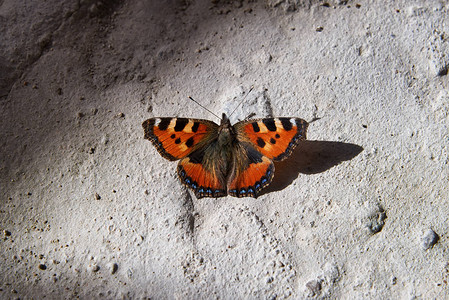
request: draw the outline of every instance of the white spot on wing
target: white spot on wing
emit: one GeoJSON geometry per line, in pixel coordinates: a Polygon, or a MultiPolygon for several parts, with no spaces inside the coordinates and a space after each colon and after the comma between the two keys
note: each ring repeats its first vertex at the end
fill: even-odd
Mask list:
{"type": "Polygon", "coordinates": [[[265,133],[269,131],[268,130],[266,126],[263,122],[257,122],[258,125],[260,130],[259,132],[261,133],[265,133]]]}
{"type": "Polygon", "coordinates": [[[192,132],[192,128],[194,124],[195,123],[191,120],[189,120],[188,124],[185,126],[184,131],[188,132],[192,132]]]}
{"type": "Polygon", "coordinates": [[[280,120],[281,119],[275,118],[274,121],[275,121],[275,125],[277,130],[281,128],[283,128],[282,124],[280,120]]]}

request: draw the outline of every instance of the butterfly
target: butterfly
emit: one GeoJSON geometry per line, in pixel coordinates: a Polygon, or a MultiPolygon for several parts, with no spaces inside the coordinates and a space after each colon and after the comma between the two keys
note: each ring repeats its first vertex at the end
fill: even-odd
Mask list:
{"type": "Polygon", "coordinates": [[[223,113],[220,125],[208,120],[198,119],[162,117],[148,119],[142,123],[145,138],[151,141],[162,156],[171,161],[179,160],[177,172],[181,182],[191,189],[195,194],[197,198],[210,197],[222,197],[228,195],[236,197],[252,197],[257,198],[263,188],[270,184],[273,178],[275,168],[273,162],[282,160],[288,157],[301,140],[305,140],[308,124],[305,120],[298,118],[269,118],[240,121],[232,126],[227,116],[223,113]]]}

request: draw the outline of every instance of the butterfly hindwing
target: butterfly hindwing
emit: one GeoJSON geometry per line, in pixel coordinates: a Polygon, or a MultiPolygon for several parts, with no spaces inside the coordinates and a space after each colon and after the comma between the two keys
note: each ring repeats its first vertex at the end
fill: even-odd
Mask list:
{"type": "Polygon", "coordinates": [[[289,156],[291,152],[301,140],[305,140],[308,124],[305,120],[298,118],[268,118],[264,119],[261,119],[245,121],[240,122],[234,125],[239,140],[248,141],[252,143],[256,150],[265,156],[275,161],[279,161],[284,159],[289,156]]]}
{"type": "Polygon", "coordinates": [[[201,162],[195,161],[195,159],[189,156],[183,159],[179,162],[177,171],[180,179],[182,183],[186,185],[193,190],[197,198],[208,197],[219,197],[226,196],[226,190],[224,186],[223,182],[216,172],[212,170],[208,170],[201,162]]]}
{"type": "Polygon", "coordinates": [[[274,165],[271,159],[263,155],[250,144],[246,142],[241,142],[239,141],[235,148],[234,165],[234,170],[231,177],[229,178],[228,187],[228,193],[233,196],[238,197],[248,197],[248,196],[256,198],[261,190],[270,183],[274,174],[274,165]]]}
{"type": "Polygon", "coordinates": [[[142,124],[145,134],[145,138],[153,142],[159,153],[165,158],[174,161],[186,157],[200,145],[206,143],[209,138],[217,132],[218,125],[211,121],[198,119],[178,118],[152,118],[145,121],[142,124]]]}

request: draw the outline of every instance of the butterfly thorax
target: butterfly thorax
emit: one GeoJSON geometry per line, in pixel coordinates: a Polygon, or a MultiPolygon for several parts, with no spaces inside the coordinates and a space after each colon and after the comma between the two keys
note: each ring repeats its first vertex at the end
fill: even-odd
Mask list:
{"type": "Polygon", "coordinates": [[[226,115],[226,114],[223,113],[221,123],[218,130],[218,146],[225,149],[232,146],[234,144],[236,137],[235,131],[226,115]]]}

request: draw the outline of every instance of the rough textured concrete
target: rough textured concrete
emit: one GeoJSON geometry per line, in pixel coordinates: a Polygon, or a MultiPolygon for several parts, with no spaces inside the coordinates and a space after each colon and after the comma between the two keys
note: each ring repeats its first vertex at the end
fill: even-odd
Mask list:
{"type": "Polygon", "coordinates": [[[271,1],[260,2],[184,1],[50,1],[0,0],[0,80],[1,174],[0,225],[2,236],[0,258],[0,298],[82,298],[225,299],[248,298],[448,299],[449,261],[448,249],[449,201],[449,26],[447,1],[271,1]],[[232,117],[233,122],[252,116],[295,116],[311,121],[307,142],[302,143],[287,161],[277,164],[274,182],[260,198],[196,199],[176,178],[176,164],[162,159],[150,142],[143,139],[142,121],[153,116],[182,116],[218,120],[187,99],[190,95],[217,114],[233,111],[252,85],[254,90],[232,117]]]}

